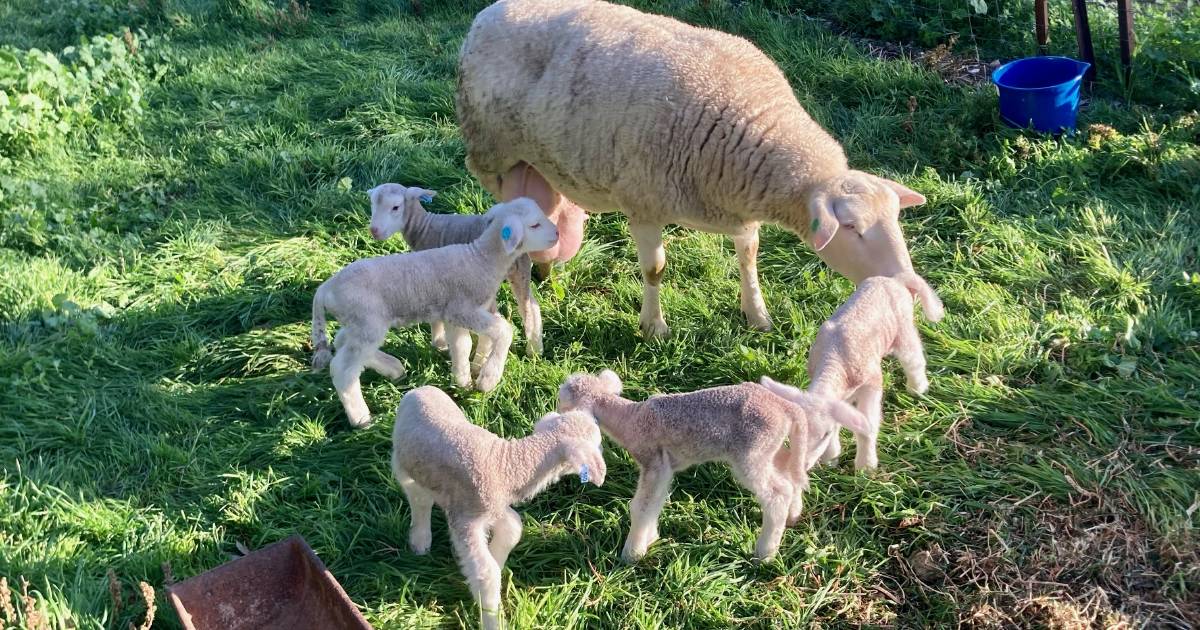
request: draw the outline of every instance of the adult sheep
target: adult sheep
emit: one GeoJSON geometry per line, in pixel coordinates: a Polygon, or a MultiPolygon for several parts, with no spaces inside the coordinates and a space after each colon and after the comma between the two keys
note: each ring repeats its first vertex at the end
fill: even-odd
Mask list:
{"type": "Polygon", "coordinates": [[[870,276],[889,276],[913,270],[898,218],[899,209],[924,203],[924,196],[898,183],[849,168],[842,146],[805,113],[780,69],[748,40],[596,0],[501,0],[480,12],[460,49],[457,112],[467,146],[466,166],[493,195],[502,196],[508,174],[531,165],[551,190],[551,203],[575,203],[592,213],[618,211],[628,216],[645,284],[640,323],[648,336],[668,336],[658,295],[665,264],[661,230],[669,223],[732,236],[738,256],[741,280],[741,308],[752,327],[769,331],[771,324],[757,281],[758,225],[773,222],[803,237],[829,266],[856,283],[870,276]]]}

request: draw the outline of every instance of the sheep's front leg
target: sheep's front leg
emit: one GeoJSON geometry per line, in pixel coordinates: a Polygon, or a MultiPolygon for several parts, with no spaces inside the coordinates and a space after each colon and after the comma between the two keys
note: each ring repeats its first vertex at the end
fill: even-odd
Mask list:
{"type": "Polygon", "coordinates": [[[431,343],[433,347],[439,350],[444,351],[448,350],[448,344],[446,339],[445,326],[442,321],[433,321],[431,324],[431,343]]]}
{"type": "Polygon", "coordinates": [[[762,331],[772,330],[772,324],[762,296],[757,273],[757,257],[759,242],[758,225],[754,225],[743,232],[732,236],[739,264],[741,310],[745,315],[750,326],[762,331]]]}
{"type": "Polygon", "coordinates": [[[914,394],[921,395],[928,391],[929,384],[926,372],[926,360],[923,350],[923,346],[916,326],[910,321],[901,325],[894,343],[893,353],[904,369],[908,391],[914,394]]]}
{"type": "Polygon", "coordinates": [[[501,575],[499,565],[488,549],[485,531],[485,524],[474,520],[454,519],[451,524],[451,537],[463,573],[482,612],[482,626],[487,630],[493,630],[499,628],[501,575]]]}
{"type": "Polygon", "coordinates": [[[673,471],[669,464],[666,453],[662,453],[655,461],[643,466],[639,477],[638,486],[630,505],[631,528],[622,552],[623,561],[634,563],[645,555],[649,546],[659,539],[657,523],[660,513],[669,494],[673,471]]]}
{"type": "Polygon", "coordinates": [[[424,487],[418,484],[404,471],[398,468],[394,468],[394,473],[406,496],[410,507],[410,547],[414,554],[423,555],[427,553],[431,544],[431,515],[434,502],[432,493],[424,487]]]}
{"type": "Polygon", "coordinates": [[[860,387],[856,395],[858,409],[864,414],[870,425],[870,433],[866,435],[856,435],[856,451],[855,466],[856,470],[869,470],[874,469],[878,466],[877,447],[877,438],[882,422],[882,399],[883,395],[882,374],[876,374],[860,387]]]}
{"type": "Polygon", "coordinates": [[[461,388],[466,389],[471,387],[472,383],[469,360],[471,348],[471,336],[469,330],[449,323],[446,327],[446,336],[449,347],[452,376],[456,385],[461,388]]]}
{"type": "Polygon", "coordinates": [[[517,302],[517,307],[522,320],[523,328],[526,340],[526,350],[527,356],[532,357],[540,355],[543,351],[542,328],[542,320],[540,306],[532,291],[531,272],[532,263],[528,255],[524,255],[518,259],[509,272],[508,277],[513,294],[517,302]]]}
{"type": "Polygon", "coordinates": [[[512,329],[510,324],[503,318],[485,308],[481,308],[476,311],[465,315],[460,323],[482,337],[489,337],[492,344],[491,351],[481,369],[476,384],[476,389],[483,392],[489,392],[497,386],[502,376],[505,362],[512,342],[512,329]]]}
{"type": "Polygon", "coordinates": [[[492,526],[492,533],[489,550],[498,565],[502,570],[511,551],[521,538],[522,530],[522,522],[520,516],[511,508],[507,508],[492,526]]]}
{"type": "Polygon", "coordinates": [[[630,231],[635,241],[644,282],[644,293],[640,316],[640,327],[646,337],[665,337],[670,335],[670,329],[664,319],[660,301],[660,286],[666,263],[662,239],[662,226],[630,223],[630,231]]]}

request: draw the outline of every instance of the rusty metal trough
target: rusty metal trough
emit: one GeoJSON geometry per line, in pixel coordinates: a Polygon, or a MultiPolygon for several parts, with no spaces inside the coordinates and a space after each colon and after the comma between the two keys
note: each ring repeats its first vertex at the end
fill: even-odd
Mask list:
{"type": "Polygon", "coordinates": [[[188,630],[372,630],[369,625],[332,575],[301,536],[297,535],[265,547],[202,574],[168,587],[169,597],[184,627],[188,630]]]}

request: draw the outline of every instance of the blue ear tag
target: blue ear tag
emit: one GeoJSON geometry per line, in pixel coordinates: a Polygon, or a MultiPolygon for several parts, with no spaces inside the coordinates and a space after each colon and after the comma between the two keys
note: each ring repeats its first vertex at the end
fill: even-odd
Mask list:
{"type": "Polygon", "coordinates": [[[506,241],[510,239],[512,234],[512,229],[508,226],[504,226],[501,231],[502,239],[506,241]]]}
{"type": "Polygon", "coordinates": [[[579,476],[581,484],[587,484],[590,478],[588,466],[585,464],[581,465],[579,476]]]}
{"type": "Polygon", "coordinates": [[[420,201],[424,203],[431,203],[433,199],[431,195],[424,194],[419,197],[420,201]]]}

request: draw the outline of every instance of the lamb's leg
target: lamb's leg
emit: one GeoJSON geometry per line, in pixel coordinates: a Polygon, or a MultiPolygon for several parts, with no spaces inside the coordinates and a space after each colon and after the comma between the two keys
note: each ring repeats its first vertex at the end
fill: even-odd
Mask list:
{"type": "Polygon", "coordinates": [[[673,473],[665,453],[654,461],[642,466],[636,492],[630,504],[631,527],[622,552],[623,560],[630,563],[635,562],[644,556],[649,546],[659,538],[657,522],[664,504],[669,494],[673,473]]]}
{"type": "Polygon", "coordinates": [[[410,533],[409,540],[411,549],[415,555],[425,555],[429,550],[431,543],[431,515],[434,502],[432,492],[417,483],[403,470],[396,468],[394,472],[407,498],[410,508],[410,533]]]}
{"type": "Polygon", "coordinates": [[[776,553],[780,544],[793,498],[793,492],[800,492],[799,488],[794,487],[790,480],[781,475],[771,466],[760,466],[760,458],[753,458],[754,462],[747,461],[735,463],[732,468],[735,475],[741,483],[756,495],[762,510],[762,529],[756,542],[755,557],[763,561],[770,560],[776,553]]]}
{"type": "Polygon", "coordinates": [[[526,353],[530,358],[541,354],[543,350],[542,331],[542,322],[540,306],[533,293],[531,279],[531,261],[527,254],[517,260],[509,271],[508,278],[522,321],[526,342],[526,353]]]}
{"type": "Polygon", "coordinates": [[[477,333],[481,338],[481,344],[484,336],[489,337],[493,345],[476,382],[476,389],[485,392],[492,391],[500,381],[512,340],[512,327],[503,317],[484,308],[480,308],[475,311],[461,315],[455,325],[463,326],[477,333]]]}
{"type": "Polygon", "coordinates": [[[643,334],[648,337],[665,337],[670,335],[670,330],[663,317],[659,295],[661,281],[665,268],[665,252],[662,242],[662,226],[630,223],[630,230],[636,244],[644,282],[644,293],[640,316],[640,324],[643,334]]]}
{"type": "Polygon", "coordinates": [[[834,465],[840,456],[842,449],[840,438],[840,431],[836,426],[830,437],[827,447],[820,457],[820,463],[823,465],[834,465]]]}
{"type": "Polygon", "coordinates": [[[741,233],[732,236],[739,264],[740,280],[740,295],[741,309],[751,327],[764,331],[771,330],[772,324],[762,296],[758,279],[757,264],[757,255],[759,243],[758,225],[754,226],[741,233]]]}
{"type": "Polygon", "coordinates": [[[462,327],[447,323],[446,328],[446,335],[451,361],[451,370],[454,381],[457,386],[464,389],[470,388],[472,384],[469,359],[471,348],[471,338],[470,331],[462,327]]]}
{"type": "Polygon", "coordinates": [[[857,403],[856,407],[866,416],[871,430],[868,435],[856,435],[856,447],[855,470],[869,470],[874,469],[878,466],[877,447],[877,438],[882,422],[882,399],[883,395],[882,380],[882,374],[878,373],[871,377],[864,385],[860,387],[856,395],[857,403]]]}
{"type": "Polygon", "coordinates": [[[431,344],[437,349],[445,352],[448,348],[445,333],[445,327],[443,321],[435,321],[431,323],[431,344]]]}
{"type": "Polygon", "coordinates": [[[381,350],[377,350],[367,357],[366,366],[378,373],[390,379],[395,380],[402,378],[405,374],[406,370],[402,362],[397,358],[381,350]]]}
{"type": "Polygon", "coordinates": [[[489,550],[498,565],[502,570],[511,551],[521,538],[522,530],[522,522],[520,516],[512,508],[507,508],[492,526],[492,532],[489,550]]]}
{"type": "Polygon", "coordinates": [[[450,528],[452,542],[459,559],[460,566],[475,599],[482,611],[482,626],[487,630],[493,630],[499,627],[500,598],[501,577],[499,565],[488,549],[485,531],[486,524],[473,520],[452,517],[450,528]]]}
{"type": "Polygon", "coordinates": [[[905,372],[908,391],[918,395],[924,394],[928,390],[929,384],[926,372],[926,360],[917,328],[912,322],[902,322],[894,343],[893,354],[901,364],[905,372]]]}
{"type": "Polygon", "coordinates": [[[371,424],[371,415],[362,393],[359,377],[367,362],[368,357],[372,356],[378,347],[355,335],[353,331],[345,327],[339,333],[335,343],[336,351],[330,366],[330,370],[333,383],[351,426],[355,428],[362,428],[371,424]]]}

